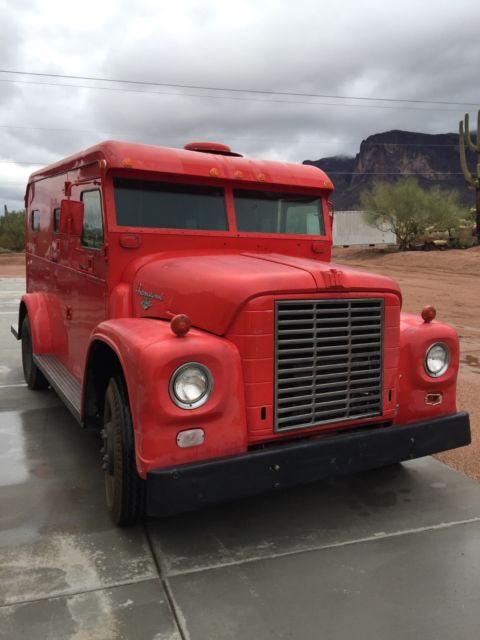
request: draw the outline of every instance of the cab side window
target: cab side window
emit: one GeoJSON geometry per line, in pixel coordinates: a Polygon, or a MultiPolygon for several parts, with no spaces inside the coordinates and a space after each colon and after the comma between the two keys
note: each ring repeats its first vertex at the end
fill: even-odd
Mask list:
{"type": "Polygon", "coordinates": [[[81,199],[84,204],[84,218],[82,235],[81,240],[82,245],[92,248],[98,248],[102,246],[103,242],[103,223],[102,218],[101,195],[99,190],[82,191],[81,199]]]}

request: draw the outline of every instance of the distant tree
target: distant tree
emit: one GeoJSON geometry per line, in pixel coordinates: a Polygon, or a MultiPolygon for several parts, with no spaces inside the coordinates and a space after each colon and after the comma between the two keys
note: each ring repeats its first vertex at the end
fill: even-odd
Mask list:
{"type": "Polygon", "coordinates": [[[395,233],[401,250],[405,250],[416,237],[425,234],[426,230],[449,231],[455,229],[459,226],[462,212],[458,204],[456,194],[452,192],[446,192],[436,188],[429,190],[422,189],[415,178],[405,178],[393,184],[381,182],[376,182],[370,190],[362,194],[361,199],[362,206],[366,212],[366,219],[372,226],[395,233]]]}
{"type": "Polygon", "coordinates": [[[444,231],[448,232],[450,237],[454,236],[459,227],[465,220],[468,216],[467,210],[461,207],[458,201],[458,196],[457,192],[450,192],[434,187],[426,193],[426,205],[428,220],[428,230],[437,231],[444,231]]]}
{"type": "Polygon", "coordinates": [[[25,211],[17,211],[9,212],[5,211],[4,215],[0,217],[0,248],[15,251],[23,251],[25,247],[25,233],[24,229],[25,219],[25,211]]]}

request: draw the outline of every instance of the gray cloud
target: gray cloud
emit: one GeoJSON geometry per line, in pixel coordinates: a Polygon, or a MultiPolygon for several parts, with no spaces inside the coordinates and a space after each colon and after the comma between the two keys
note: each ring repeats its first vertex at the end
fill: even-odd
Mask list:
{"type": "MultiPolygon", "coordinates": [[[[407,0],[400,5],[370,0],[321,3],[307,0],[227,3],[216,0],[186,0],[176,5],[140,0],[135,4],[106,0],[101,4],[86,0],[74,21],[60,2],[25,0],[2,10],[1,20],[6,32],[0,44],[1,68],[181,84],[321,94],[480,103],[477,80],[480,57],[480,42],[477,33],[480,16],[480,6],[465,0],[453,4],[440,0],[421,3],[407,0]]],[[[454,131],[467,106],[379,103],[350,100],[275,96],[188,89],[117,85],[86,81],[64,80],[65,84],[131,89],[139,92],[118,91],[25,84],[38,79],[21,76],[17,85],[0,82],[0,126],[0,144],[0,159],[46,164],[109,137],[178,147],[193,139],[212,139],[225,142],[246,155],[296,161],[337,154],[355,154],[362,139],[371,134],[396,128],[436,133],[454,131]]],[[[24,186],[12,184],[12,172],[0,163],[0,204],[21,200],[24,186]]],[[[36,167],[22,166],[24,175],[36,167]]],[[[15,77],[0,73],[0,81],[15,77]]],[[[14,178],[20,182],[20,168],[14,178]]],[[[43,83],[57,82],[44,77],[43,83]]]]}

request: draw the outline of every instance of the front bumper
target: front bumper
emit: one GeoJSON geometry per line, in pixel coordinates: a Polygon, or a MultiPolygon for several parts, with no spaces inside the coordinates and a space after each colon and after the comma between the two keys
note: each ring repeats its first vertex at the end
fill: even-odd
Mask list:
{"type": "Polygon", "coordinates": [[[236,456],[204,461],[198,463],[153,470],[147,474],[147,515],[168,515],[238,498],[316,481],[329,477],[353,473],[468,445],[471,441],[468,413],[463,412],[429,420],[405,425],[368,428],[363,427],[354,431],[314,436],[305,439],[280,442],[236,456]]]}

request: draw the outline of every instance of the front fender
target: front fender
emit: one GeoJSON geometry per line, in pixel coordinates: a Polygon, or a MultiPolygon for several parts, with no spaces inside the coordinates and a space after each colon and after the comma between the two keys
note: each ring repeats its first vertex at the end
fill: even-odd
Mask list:
{"type": "Polygon", "coordinates": [[[28,293],[23,295],[20,303],[18,323],[18,335],[21,336],[22,326],[25,315],[28,314],[31,329],[33,352],[38,355],[43,354],[51,354],[66,353],[68,345],[68,339],[61,306],[58,297],[54,294],[40,292],[42,293],[28,293]]]}
{"type": "Polygon", "coordinates": [[[181,339],[172,333],[168,321],[140,318],[124,318],[105,321],[98,326],[92,338],[109,344],[118,356],[126,378],[132,416],[136,449],[137,468],[143,478],[150,469],[182,464],[241,453],[247,451],[247,434],[243,378],[240,358],[237,348],[228,340],[194,329],[181,339]],[[191,410],[181,409],[174,404],[169,395],[169,382],[174,371],[185,362],[199,362],[210,368],[214,381],[213,391],[209,400],[201,407],[191,410]],[[200,446],[184,449],[177,446],[177,435],[180,431],[196,427],[205,430],[205,442],[200,446]]]}
{"type": "Polygon", "coordinates": [[[398,411],[394,423],[405,424],[438,416],[456,413],[456,383],[459,365],[459,340],[456,331],[449,325],[436,321],[425,323],[421,317],[411,313],[402,313],[400,324],[400,352],[398,402],[398,411]],[[451,360],[449,369],[444,375],[438,378],[432,378],[426,372],[424,366],[424,359],[428,347],[435,342],[443,342],[449,347],[451,354],[451,360]],[[437,405],[427,404],[426,399],[427,394],[441,394],[442,401],[437,405]]]}

